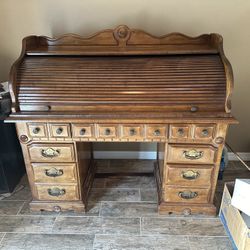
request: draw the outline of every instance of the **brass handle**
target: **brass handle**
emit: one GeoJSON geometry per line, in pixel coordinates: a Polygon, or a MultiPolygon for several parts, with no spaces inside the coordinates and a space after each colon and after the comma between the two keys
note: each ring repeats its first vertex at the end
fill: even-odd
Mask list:
{"type": "Polygon", "coordinates": [[[129,132],[131,136],[137,135],[136,134],[136,130],[134,129],[130,129],[130,132],[129,132]]]}
{"type": "Polygon", "coordinates": [[[55,177],[62,176],[63,174],[63,170],[61,169],[52,168],[50,169],[46,169],[45,171],[45,175],[49,177],[55,177]]]}
{"type": "Polygon", "coordinates": [[[82,128],[79,133],[81,134],[79,135],[85,135],[86,133],[86,129],[82,128]]]}
{"type": "Polygon", "coordinates": [[[156,136],[160,136],[161,133],[159,129],[156,129],[154,132],[155,137],[156,136]]]}
{"type": "Polygon", "coordinates": [[[35,134],[38,134],[39,133],[41,129],[39,127],[35,127],[33,130],[34,135],[35,134]]]}
{"type": "Polygon", "coordinates": [[[58,135],[62,134],[63,130],[63,128],[59,127],[61,128],[57,128],[56,131],[56,132],[58,135]]]}
{"type": "Polygon", "coordinates": [[[61,189],[56,187],[54,188],[50,188],[47,190],[49,195],[52,196],[60,196],[65,195],[66,191],[65,189],[61,189]]]}
{"type": "Polygon", "coordinates": [[[196,106],[191,106],[190,111],[193,112],[197,112],[198,111],[198,107],[196,106]]]}
{"type": "Polygon", "coordinates": [[[202,158],[204,153],[203,151],[198,151],[194,149],[187,151],[186,150],[184,151],[183,152],[185,158],[187,159],[194,160],[202,158]]]}
{"type": "Polygon", "coordinates": [[[60,150],[51,148],[46,148],[48,149],[43,149],[41,150],[41,154],[43,157],[50,158],[58,157],[60,154],[60,150]]]}
{"type": "Polygon", "coordinates": [[[208,136],[209,135],[209,131],[207,129],[203,129],[202,132],[203,137],[204,136],[208,136]]]}
{"type": "Polygon", "coordinates": [[[111,134],[111,130],[108,128],[106,129],[105,130],[105,135],[110,135],[111,134]]]}
{"type": "Polygon", "coordinates": [[[193,180],[198,178],[200,175],[200,173],[196,171],[190,170],[186,170],[188,171],[182,171],[181,175],[183,179],[189,180],[193,180]]]}
{"type": "Polygon", "coordinates": [[[184,129],[183,128],[179,128],[178,131],[178,135],[180,136],[184,136],[184,129]]]}
{"type": "Polygon", "coordinates": [[[179,195],[178,193],[179,197],[181,197],[183,199],[193,199],[197,197],[198,195],[198,193],[197,192],[187,191],[181,191],[180,193],[179,191],[179,195]]]}

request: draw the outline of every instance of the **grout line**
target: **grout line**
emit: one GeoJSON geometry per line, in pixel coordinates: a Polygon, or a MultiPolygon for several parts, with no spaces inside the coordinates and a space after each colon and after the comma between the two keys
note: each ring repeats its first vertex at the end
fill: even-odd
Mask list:
{"type": "Polygon", "coordinates": [[[190,250],[192,250],[190,240],[190,236],[187,236],[188,245],[190,250]]]}
{"type": "Polygon", "coordinates": [[[100,205],[99,213],[98,217],[101,217],[101,211],[103,207],[103,202],[101,200],[100,205]]]}
{"type": "Polygon", "coordinates": [[[7,232],[6,232],[4,233],[3,234],[3,235],[0,240],[0,245],[1,247],[1,243],[2,243],[5,236],[6,236],[7,232]]]}
{"type": "Polygon", "coordinates": [[[140,203],[142,201],[141,188],[139,188],[139,193],[140,203]]]}
{"type": "Polygon", "coordinates": [[[92,248],[93,250],[96,242],[96,234],[94,234],[93,245],[92,243],[92,248]]]}
{"type": "Polygon", "coordinates": [[[139,234],[141,237],[142,233],[142,217],[140,217],[140,234],[139,234]]]}
{"type": "Polygon", "coordinates": [[[20,207],[16,214],[16,215],[20,215],[20,213],[24,206],[26,202],[24,201],[22,205],[20,207]]]}

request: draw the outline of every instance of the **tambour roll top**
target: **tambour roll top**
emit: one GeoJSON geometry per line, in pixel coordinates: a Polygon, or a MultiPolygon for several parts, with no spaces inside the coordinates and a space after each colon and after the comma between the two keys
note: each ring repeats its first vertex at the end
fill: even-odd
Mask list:
{"type": "Polygon", "coordinates": [[[19,59],[13,66],[11,72],[10,86],[12,92],[13,112],[12,116],[40,114],[54,115],[62,113],[66,115],[88,115],[105,113],[116,114],[135,113],[153,114],[161,116],[198,115],[230,116],[230,99],[233,83],[232,71],[230,64],[224,55],[222,47],[222,37],[216,34],[204,35],[194,38],[175,33],[160,37],[155,37],[139,30],[130,29],[126,26],[120,26],[113,30],[106,30],[87,38],[83,38],[75,35],[66,35],[56,39],[33,36],[23,39],[23,50],[19,59]]]}

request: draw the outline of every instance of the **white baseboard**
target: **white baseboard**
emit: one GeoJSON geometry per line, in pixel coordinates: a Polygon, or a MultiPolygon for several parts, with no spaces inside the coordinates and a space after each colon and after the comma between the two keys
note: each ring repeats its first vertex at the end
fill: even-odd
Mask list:
{"type": "MultiPolygon", "coordinates": [[[[154,151],[95,151],[94,154],[94,158],[97,159],[156,159],[156,152],[154,151]]],[[[250,152],[239,152],[240,157],[245,161],[250,161],[250,152]]],[[[238,160],[233,153],[229,152],[228,155],[228,159],[231,161],[238,161],[238,160]]]]}

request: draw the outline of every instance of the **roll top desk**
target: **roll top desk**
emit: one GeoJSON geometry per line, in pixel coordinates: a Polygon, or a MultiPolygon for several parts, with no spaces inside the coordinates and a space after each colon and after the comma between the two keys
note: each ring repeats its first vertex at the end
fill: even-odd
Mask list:
{"type": "Polygon", "coordinates": [[[7,121],[15,123],[25,159],[26,167],[33,198],[30,204],[31,210],[48,210],[57,211],[66,210],[85,211],[89,193],[95,172],[95,165],[93,159],[92,142],[157,142],[157,158],[155,166],[155,174],[158,190],[158,208],[160,213],[215,214],[213,202],[222,151],[228,126],[237,122],[231,115],[231,104],[230,100],[233,87],[233,77],[231,67],[223,52],[222,37],[217,34],[208,34],[193,38],[177,33],[157,37],[140,30],[132,29],[122,25],[114,29],[105,30],[88,37],[83,37],[76,35],[65,35],[55,39],[41,36],[24,37],[21,55],[12,67],[10,75],[10,86],[12,101],[12,112],[7,121]]]}

